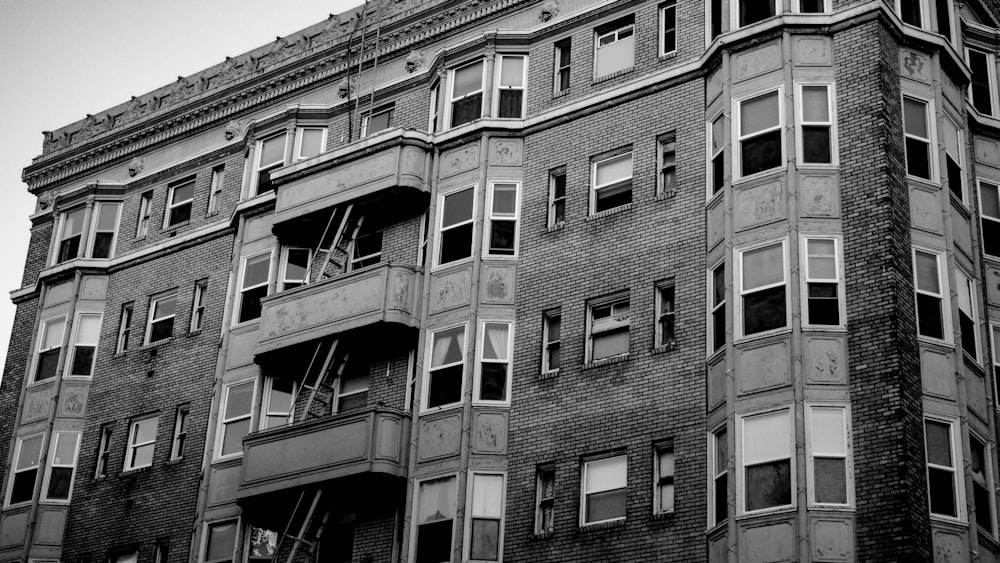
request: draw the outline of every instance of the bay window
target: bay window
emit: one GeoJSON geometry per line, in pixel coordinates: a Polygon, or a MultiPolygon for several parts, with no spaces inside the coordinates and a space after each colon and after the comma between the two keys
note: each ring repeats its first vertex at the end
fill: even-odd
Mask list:
{"type": "Polygon", "coordinates": [[[453,528],[456,511],[456,477],[450,476],[442,478],[426,480],[419,483],[416,516],[416,554],[415,563],[444,563],[452,561],[453,528]]]}
{"type": "Polygon", "coordinates": [[[430,341],[431,345],[429,366],[426,377],[423,405],[425,409],[450,405],[461,401],[464,378],[465,354],[465,326],[460,326],[438,331],[432,334],[430,341]]]}
{"type": "Polygon", "coordinates": [[[780,89],[737,101],[737,146],[738,177],[749,176],[783,166],[783,144],[782,90],[780,89]]]}
{"type": "Polygon", "coordinates": [[[788,326],[787,311],[787,254],[785,240],[749,249],[737,251],[739,274],[737,278],[739,284],[740,306],[737,327],[738,336],[747,336],[788,326]]]}
{"type": "Polygon", "coordinates": [[[480,325],[480,342],[477,348],[478,354],[477,370],[475,375],[474,390],[474,396],[477,401],[492,402],[509,402],[511,382],[512,322],[500,322],[486,321],[480,325]]]}
{"type": "Polygon", "coordinates": [[[439,196],[438,228],[437,245],[437,264],[441,265],[468,258],[472,255],[472,246],[474,227],[475,205],[475,187],[470,187],[439,196]]]}
{"type": "Polygon", "coordinates": [[[83,230],[86,213],[86,209],[82,206],[62,214],[60,218],[58,246],[56,264],[74,259],[80,256],[82,250],[83,230]]]}
{"type": "Polygon", "coordinates": [[[483,87],[485,68],[484,61],[480,60],[449,71],[450,97],[450,127],[457,127],[481,118],[482,116],[483,87]]]}
{"type": "Polygon", "coordinates": [[[527,81],[527,57],[522,55],[497,55],[497,63],[498,67],[495,88],[495,115],[499,118],[512,118],[519,119],[525,116],[526,99],[525,92],[527,81]]]}
{"type": "Polygon", "coordinates": [[[66,317],[62,316],[43,321],[37,339],[33,382],[45,381],[55,377],[59,362],[66,321],[66,317]]]}
{"type": "Polygon", "coordinates": [[[914,285],[917,319],[917,335],[950,342],[946,327],[950,327],[950,315],[945,300],[947,293],[947,279],[941,274],[942,270],[941,263],[944,257],[942,253],[914,248],[913,253],[915,281],[914,285]]]}
{"type": "Polygon", "coordinates": [[[737,442],[738,488],[741,492],[740,505],[743,513],[747,513],[793,505],[792,487],[794,482],[792,461],[793,453],[793,428],[790,410],[785,409],[761,414],[737,416],[739,435],[737,442]]]}

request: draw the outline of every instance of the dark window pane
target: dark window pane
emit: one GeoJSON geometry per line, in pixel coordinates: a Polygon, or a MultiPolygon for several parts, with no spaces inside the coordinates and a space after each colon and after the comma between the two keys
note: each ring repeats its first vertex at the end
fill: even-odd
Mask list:
{"type": "Polygon", "coordinates": [[[441,232],[441,246],[440,263],[443,264],[469,257],[472,252],[472,245],[473,223],[464,225],[441,232]]]}
{"type": "Polygon", "coordinates": [[[499,534],[500,521],[488,519],[472,519],[471,542],[471,559],[475,560],[494,561],[498,560],[499,534]]]}
{"type": "Polygon", "coordinates": [[[900,0],[900,5],[901,17],[905,23],[919,27],[921,26],[921,21],[920,0],[900,0]]]}
{"type": "Polygon", "coordinates": [[[100,232],[95,235],[94,246],[92,254],[92,257],[96,259],[109,258],[111,254],[111,249],[114,236],[114,232],[100,232]]]}
{"type": "Polygon", "coordinates": [[[749,335],[786,326],[785,286],[783,285],[744,295],[744,334],[749,335]]]}
{"type": "Polygon", "coordinates": [[[568,89],[570,84],[570,68],[565,68],[559,71],[559,82],[558,91],[564,91],[568,89]]]}
{"type": "Polygon", "coordinates": [[[957,516],[954,485],[953,473],[945,470],[928,467],[928,478],[930,494],[930,513],[951,516],[957,516]]]}
{"type": "Polygon", "coordinates": [[[240,311],[239,322],[242,322],[259,318],[261,314],[261,299],[267,296],[267,285],[262,286],[247,290],[242,293],[242,301],[240,311]]]}
{"type": "Polygon", "coordinates": [[[805,13],[821,13],[824,11],[823,0],[800,0],[800,12],[805,13]]]}
{"type": "Polygon", "coordinates": [[[47,499],[68,499],[69,497],[73,471],[73,467],[52,467],[50,473],[48,488],[46,496],[47,499]]]}
{"type": "Polygon", "coordinates": [[[500,401],[505,400],[506,389],[507,363],[483,363],[481,369],[480,400],[496,400],[500,401]]]}
{"type": "Polygon", "coordinates": [[[627,489],[617,489],[611,491],[589,494],[586,498],[586,522],[590,523],[622,517],[626,516],[626,505],[627,489]]]}
{"type": "Polygon", "coordinates": [[[522,118],[522,107],[523,91],[512,89],[501,89],[499,97],[499,107],[498,118],[522,118]]]}
{"type": "Polygon", "coordinates": [[[961,341],[963,350],[975,359],[977,354],[975,339],[975,326],[972,319],[961,310],[959,312],[961,341]]]}
{"type": "Polygon", "coordinates": [[[355,527],[353,523],[343,523],[333,527],[330,557],[334,563],[351,563],[353,556],[353,543],[355,532],[355,527]]]}
{"type": "Polygon", "coordinates": [[[432,523],[422,524],[418,528],[416,563],[438,563],[451,561],[452,539],[453,520],[449,519],[432,523]]]}
{"type": "Polygon", "coordinates": [[[761,21],[774,15],[774,0],[739,0],[739,13],[740,27],[747,26],[757,22],[761,21]]]}
{"type": "Polygon", "coordinates": [[[222,448],[222,455],[226,455],[243,451],[242,440],[250,431],[250,418],[245,419],[232,422],[225,424],[224,434],[225,432],[222,448]]]}
{"type": "Polygon", "coordinates": [[[832,156],[830,142],[830,128],[826,126],[802,126],[803,160],[806,163],[832,163],[832,156]]]}
{"type": "Polygon", "coordinates": [[[742,174],[745,176],[781,166],[781,131],[779,129],[756,136],[746,140],[742,141],[742,174]]]}
{"type": "Polygon", "coordinates": [[[71,259],[77,258],[79,254],[79,249],[81,238],[80,234],[63,240],[60,242],[58,262],[64,262],[71,259]]]}
{"type": "Polygon", "coordinates": [[[60,348],[57,348],[39,353],[38,366],[35,377],[35,381],[41,381],[49,379],[55,376],[58,364],[60,348]]]}
{"type": "Polygon", "coordinates": [[[32,499],[37,469],[31,469],[15,473],[10,495],[10,504],[28,501],[32,499]]]}
{"type": "Polygon", "coordinates": [[[674,339],[674,315],[667,315],[660,318],[661,339],[662,337],[661,344],[666,344],[672,342],[674,339]]]}
{"type": "Polygon", "coordinates": [[[816,325],[839,325],[839,303],[837,297],[837,284],[809,283],[808,288],[808,315],[809,324],[816,325]]]}
{"type": "Polygon", "coordinates": [[[481,109],[482,95],[478,94],[454,102],[452,108],[452,126],[455,127],[471,122],[481,117],[481,109]]]}
{"type": "Polygon", "coordinates": [[[948,0],[936,0],[935,4],[936,6],[938,29],[939,33],[950,40],[951,38],[950,22],[951,18],[948,0]]]}
{"type": "Polygon", "coordinates": [[[972,93],[973,105],[979,112],[988,115],[992,115],[992,97],[989,85],[989,80],[988,59],[986,54],[976,51],[970,50],[968,54],[969,64],[972,74],[971,89],[972,93]]]}
{"type": "Polygon", "coordinates": [[[171,226],[186,222],[190,220],[192,205],[190,202],[171,209],[170,214],[169,225],[171,226]]]}
{"type": "Polygon", "coordinates": [[[711,0],[711,38],[713,39],[722,33],[722,0],[711,0]]]}
{"type": "Polygon", "coordinates": [[[515,221],[491,221],[491,227],[490,244],[489,253],[497,255],[514,255],[515,221]]]}
{"type": "Polygon", "coordinates": [[[559,369],[560,365],[560,350],[558,345],[554,345],[549,348],[549,359],[548,366],[550,370],[559,369]]]}
{"type": "Polygon", "coordinates": [[[554,224],[562,223],[565,219],[565,200],[555,202],[554,207],[554,224]]]}
{"type": "Polygon", "coordinates": [[[728,485],[727,474],[723,474],[715,479],[714,496],[715,524],[717,524],[725,520],[728,516],[728,485]]]}
{"type": "Polygon", "coordinates": [[[921,178],[930,179],[930,163],[928,154],[929,150],[928,144],[924,141],[911,138],[906,138],[905,146],[906,152],[907,173],[921,178]]]}
{"type": "Polygon", "coordinates": [[[814,458],[815,484],[815,500],[819,503],[847,504],[846,481],[846,473],[845,460],[837,458],[814,458]]]}
{"type": "Polygon", "coordinates": [[[714,194],[721,190],[724,186],[724,152],[721,152],[712,159],[713,176],[713,194],[714,194]]]}
{"type": "Polygon", "coordinates": [[[151,328],[150,342],[154,342],[168,338],[172,336],[173,323],[174,319],[173,317],[152,323],[151,328]]]}
{"type": "Polygon", "coordinates": [[[343,412],[365,408],[367,405],[367,392],[365,393],[360,393],[349,395],[345,397],[341,397],[338,402],[338,412],[343,412]]]}
{"type": "Polygon", "coordinates": [[[940,339],[944,339],[941,306],[941,302],[940,298],[922,294],[917,294],[916,298],[918,317],[918,333],[921,335],[940,339]]]}
{"type": "Polygon", "coordinates": [[[746,509],[750,511],[791,504],[790,460],[779,460],[752,466],[746,467],[746,509]]]}
{"type": "Polygon", "coordinates": [[[952,158],[950,154],[946,155],[946,160],[948,179],[948,184],[950,191],[956,195],[961,201],[963,197],[961,169],[958,165],[952,158]]]}
{"type": "Polygon", "coordinates": [[[987,530],[992,530],[992,519],[991,510],[992,496],[989,492],[986,487],[977,482],[973,484],[974,499],[976,511],[976,523],[987,530]]]}
{"type": "Polygon", "coordinates": [[[630,180],[619,185],[610,186],[601,189],[595,193],[595,212],[599,212],[628,204],[632,202],[632,185],[630,180]]]}
{"type": "Polygon", "coordinates": [[[462,383],[463,366],[462,364],[436,370],[430,373],[429,381],[428,400],[428,408],[454,403],[460,400],[461,387],[462,383]]]}
{"type": "Polygon", "coordinates": [[[725,346],[726,339],[725,314],[725,305],[713,312],[713,350],[717,350],[725,346]]]}
{"type": "Polygon", "coordinates": [[[93,360],[96,351],[96,347],[90,346],[81,346],[77,345],[75,349],[72,367],[71,375],[82,376],[88,376],[92,375],[93,360]]]}
{"type": "Polygon", "coordinates": [[[673,51],[676,47],[676,8],[668,8],[663,11],[663,52],[666,53],[673,51]]]}
{"type": "Polygon", "coordinates": [[[983,243],[985,253],[994,256],[1000,256],[1000,222],[985,219],[982,221],[983,233],[983,243]]]}

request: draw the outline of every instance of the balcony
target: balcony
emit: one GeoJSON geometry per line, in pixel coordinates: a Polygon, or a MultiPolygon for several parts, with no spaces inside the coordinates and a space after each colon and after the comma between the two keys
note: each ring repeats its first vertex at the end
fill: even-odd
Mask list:
{"type": "Polygon", "coordinates": [[[389,325],[406,328],[418,326],[421,268],[414,266],[385,263],[267,297],[263,300],[258,342],[255,349],[258,363],[262,363],[262,355],[354,329],[389,325]]]}
{"type": "Polygon", "coordinates": [[[361,483],[358,478],[368,475],[374,483],[386,478],[405,477],[410,420],[409,415],[395,409],[374,408],[355,412],[329,416],[250,434],[244,440],[244,453],[237,499],[248,501],[253,497],[288,491],[299,487],[342,479],[346,482],[361,483]]]}

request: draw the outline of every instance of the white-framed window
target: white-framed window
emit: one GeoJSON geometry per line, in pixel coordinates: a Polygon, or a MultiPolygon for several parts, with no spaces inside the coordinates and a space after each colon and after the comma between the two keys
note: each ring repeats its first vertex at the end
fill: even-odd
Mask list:
{"type": "Polygon", "coordinates": [[[116,344],[116,354],[122,354],[128,350],[132,319],[134,308],[134,303],[130,302],[122,305],[116,344]]]}
{"type": "Polygon", "coordinates": [[[628,292],[624,292],[607,297],[598,299],[588,303],[588,315],[586,359],[588,363],[620,356],[628,356],[630,349],[630,305],[628,292]]]}
{"type": "Polygon", "coordinates": [[[728,517],[728,457],[729,453],[728,436],[726,426],[724,425],[709,434],[709,516],[709,526],[713,527],[726,521],[728,517]]]}
{"type": "Polygon", "coordinates": [[[54,264],[58,264],[80,257],[84,249],[83,233],[86,214],[86,207],[81,206],[60,214],[59,223],[59,232],[57,252],[54,264]]]}
{"type": "Polygon", "coordinates": [[[659,6],[659,54],[661,57],[676,51],[677,45],[677,0],[667,0],[659,6]]]}
{"type": "Polygon", "coordinates": [[[73,377],[91,377],[93,372],[103,315],[99,313],[78,313],[73,327],[72,344],[68,365],[69,369],[66,376],[73,377]]]}
{"type": "Polygon", "coordinates": [[[211,177],[210,192],[206,215],[210,216],[216,214],[219,210],[219,200],[224,187],[225,165],[219,165],[212,168],[211,177]]]}
{"type": "Polygon", "coordinates": [[[633,153],[629,151],[608,157],[599,157],[592,160],[591,165],[591,215],[632,203],[633,153]]]}
{"type": "Polygon", "coordinates": [[[561,167],[550,172],[549,180],[548,229],[558,228],[564,225],[566,217],[566,180],[567,180],[565,167],[561,167]]]}
{"type": "Polygon", "coordinates": [[[171,446],[170,460],[178,460],[183,458],[188,430],[188,423],[190,412],[190,406],[185,404],[178,407],[176,411],[171,446]]]}
{"type": "Polygon", "coordinates": [[[270,171],[284,166],[287,141],[288,136],[286,132],[282,132],[257,141],[254,171],[249,196],[253,197],[265,192],[270,189],[270,171]]]}
{"type": "Polygon", "coordinates": [[[457,479],[454,475],[445,477],[428,479],[418,482],[418,488],[416,514],[415,563],[443,563],[452,561],[453,535],[454,520],[456,516],[456,499],[457,479]]]}
{"type": "Polygon", "coordinates": [[[201,330],[203,326],[206,307],[207,284],[207,280],[202,280],[195,283],[192,301],[192,308],[190,326],[190,332],[196,332],[201,330]]]}
{"type": "Polygon", "coordinates": [[[494,99],[494,114],[499,118],[505,118],[520,119],[525,117],[527,99],[525,93],[527,81],[527,75],[528,57],[524,55],[511,55],[501,54],[497,56],[494,99]]]}
{"type": "Polygon", "coordinates": [[[361,364],[345,370],[339,379],[337,389],[336,412],[341,413],[366,408],[369,389],[369,364],[361,364]]]}
{"type": "Polygon", "coordinates": [[[793,4],[798,13],[829,13],[831,10],[827,0],[799,0],[793,4]]]}
{"type": "Polygon", "coordinates": [[[262,307],[261,300],[268,295],[269,282],[270,278],[271,249],[259,254],[243,257],[240,279],[240,291],[237,299],[235,315],[236,324],[247,322],[259,319],[262,307]]]}
{"type": "Polygon", "coordinates": [[[801,262],[804,266],[804,283],[802,287],[802,301],[805,305],[802,325],[810,327],[846,327],[846,316],[844,296],[844,283],[842,273],[842,258],[841,239],[837,236],[807,236],[802,237],[800,248],[802,253],[801,262]]]}
{"type": "Polygon", "coordinates": [[[192,178],[170,186],[168,192],[166,217],[164,223],[164,228],[168,228],[188,223],[191,218],[195,188],[195,180],[192,178]]]}
{"type": "Polygon", "coordinates": [[[240,519],[233,519],[211,522],[206,522],[203,537],[202,563],[234,563],[235,555],[240,526],[240,519]]]}
{"type": "Polygon", "coordinates": [[[610,24],[597,29],[595,33],[595,60],[594,79],[629,70],[634,66],[635,37],[635,30],[632,17],[626,20],[610,24]]]}
{"type": "Polygon", "coordinates": [[[969,436],[970,444],[969,460],[972,477],[973,495],[972,495],[975,508],[975,519],[978,526],[987,532],[989,536],[995,538],[997,534],[996,523],[996,505],[994,491],[994,473],[992,449],[988,440],[980,438],[977,434],[970,432],[969,436]]]}
{"type": "Polygon", "coordinates": [[[19,438],[18,437],[14,459],[10,474],[6,500],[6,506],[15,505],[31,501],[34,494],[34,489],[38,473],[44,436],[44,434],[38,434],[19,438]]]}
{"type": "Polygon", "coordinates": [[[741,298],[737,301],[736,324],[737,337],[748,336],[773,330],[781,329],[789,326],[788,311],[788,256],[786,240],[780,240],[737,250],[737,273],[738,293],[741,298]]]}
{"type": "Polygon", "coordinates": [[[539,466],[536,470],[535,520],[535,535],[550,533],[554,530],[555,469],[552,465],[539,466]]]}
{"type": "Polygon", "coordinates": [[[438,128],[440,91],[441,87],[440,82],[436,80],[430,91],[430,105],[429,112],[428,131],[432,133],[437,132],[438,128]]]}
{"type": "Polygon", "coordinates": [[[433,332],[428,340],[430,345],[428,352],[429,358],[423,396],[423,408],[428,409],[452,405],[461,401],[464,382],[466,339],[466,326],[462,325],[433,332]]]}
{"type": "Polygon", "coordinates": [[[113,422],[101,426],[99,444],[97,455],[95,462],[95,469],[94,478],[99,479],[106,476],[109,465],[110,459],[111,442],[114,426],[113,422]]]}
{"type": "Polygon", "coordinates": [[[627,481],[627,455],[617,455],[583,462],[582,479],[580,525],[583,526],[626,519],[627,481]]]}
{"type": "Polygon", "coordinates": [[[394,105],[388,105],[373,109],[372,112],[364,114],[362,121],[362,137],[366,137],[388,129],[394,126],[394,105]]]}
{"type": "Polygon", "coordinates": [[[726,142],[724,117],[721,113],[708,124],[708,134],[709,138],[708,155],[709,162],[708,169],[708,198],[710,199],[724,188],[725,182],[725,162],[724,151],[726,142]]]}
{"type": "Polygon", "coordinates": [[[853,465],[850,450],[851,446],[850,411],[846,405],[806,404],[806,430],[808,497],[810,505],[838,506],[842,507],[853,506],[853,465]]]}
{"type": "Polygon", "coordinates": [[[549,374],[558,372],[561,364],[560,351],[561,327],[561,317],[560,310],[556,310],[547,312],[543,315],[543,339],[542,362],[542,374],[549,374]]]}
{"type": "Polygon", "coordinates": [[[1000,259],[1000,184],[979,180],[980,202],[980,215],[981,221],[983,250],[984,254],[1000,259]]]}
{"type": "Polygon", "coordinates": [[[928,19],[929,7],[926,0],[896,0],[896,10],[903,22],[910,25],[920,28],[929,28],[929,23],[928,19]]]}
{"type": "Polygon", "coordinates": [[[670,197],[675,195],[677,190],[676,171],[676,150],[675,133],[671,132],[659,137],[657,144],[657,167],[659,172],[657,178],[657,197],[670,197]]]}
{"type": "Polygon", "coordinates": [[[328,130],[326,127],[299,127],[296,132],[295,149],[296,160],[305,160],[319,155],[325,150],[328,130]]]}
{"type": "Polygon", "coordinates": [[[675,342],[675,287],[673,278],[661,281],[655,285],[656,324],[655,329],[655,347],[673,346],[675,342]]]}
{"type": "Polygon", "coordinates": [[[54,378],[58,369],[63,340],[66,321],[66,316],[60,316],[42,321],[37,338],[33,376],[32,381],[37,382],[45,381],[54,378]]]}
{"type": "Polygon", "coordinates": [[[903,107],[905,154],[907,175],[933,181],[936,177],[936,171],[935,160],[932,155],[934,125],[931,117],[934,113],[931,101],[919,99],[905,94],[902,99],[903,107]]]}
{"type": "Polygon", "coordinates": [[[124,467],[124,471],[128,471],[148,467],[152,465],[155,446],[158,422],[158,416],[153,416],[132,421],[130,425],[129,436],[124,467]]]}
{"type": "Polygon", "coordinates": [[[266,377],[265,382],[262,414],[261,429],[274,428],[290,424],[293,417],[293,399],[295,395],[295,380],[290,378],[282,378],[266,377]]]}
{"type": "Polygon", "coordinates": [[[504,533],[503,523],[505,503],[505,474],[470,471],[468,498],[472,500],[466,518],[465,543],[465,561],[476,562],[498,562],[502,560],[502,549],[504,533]]]}
{"type": "Polygon", "coordinates": [[[571,38],[567,38],[554,42],[554,94],[560,94],[568,91],[570,87],[571,67],[571,38]]]}
{"type": "Polygon", "coordinates": [[[487,205],[488,212],[487,227],[488,237],[485,244],[484,255],[492,257],[512,257],[517,256],[518,242],[518,220],[520,213],[520,184],[515,182],[490,182],[487,205]]]}
{"type": "Polygon", "coordinates": [[[242,455],[243,449],[242,440],[250,432],[252,425],[252,409],[255,393],[256,379],[251,379],[229,384],[224,387],[222,395],[223,400],[220,407],[219,428],[216,439],[215,452],[215,459],[221,459],[242,455]]]}
{"type": "Polygon", "coordinates": [[[675,456],[672,440],[668,443],[660,444],[653,448],[654,480],[654,503],[653,510],[654,514],[664,514],[674,512],[675,491],[674,485],[675,465],[675,456]]]}
{"type": "Polygon", "coordinates": [[[383,230],[377,227],[373,221],[364,221],[361,226],[355,238],[351,243],[351,258],[348,265],[349,272],[380,263],[382,259],[383,243],[383,230]]]}
{"type": "Polygon", "coordinates": [[[765,413],[737,415],[737,484],[739,513],[748,513],[793,506],[795,501],[792,489],[795,482],[793,454],[794,446],[794,427],[790,409],[782,409],[765,413]]]}
{"type": "Polygon", "coordinates": [[[956,268],[953,272],[958,300],[958,306],[959,326],[962,350],[978,363],[980,362],[979,347],[978,317],[975,297],[976,295],[975,283],[973,279],[960,269],[956,268]]]}
{"type": "Polygon", "coordinates": [[[278,291],[285,291],[306,285],[309,280],[309,274],[311,263],[311,249],[300,247],[283,247],[280,264],[280,271],[278,291]]]}
{"type": "Polygon", "coordinates": [[[940,251],[914,247],[913,251],[914,269],[914,284],[917,318],[917,332],[919,336],[950,342],[951,338],[948,328],[951,327],[950,308],[946,299],[949,290],[947,276],[941,275],[944,270],[944,254],[940,251]]]}
{"type": "Polygon", "coordinates": [[[437,253],[436,264],[441,265],[469,258],[472,254],[475,210],[475,196],[476,186],[472,186],[438,196],[438,206],[439,212],[437,221],[438,231],[436,239],[437,253]]]}
{"type": "Polygon", "coordinates": [[[726,341],[726,294],[725,263],[721,262],[708,272],[708,284],[709,304],[708,321],[710,328],[708,346],[708,353],[713,353],[725,347],[726,341]]]}
{"type": "Polygon", "coordinates": [[[733,114],[737,116],[736,130],[735,171],[738,178],[751,176],[784,166],[784,114],[782,110],[783,88],[777,89],[735,100],[735,106],[733,114]]]}
{"type": "Polygon", "coordinates": [[[121,206],[120,202],[96,202],[95,207],[95,218],[93,222],[94,226],[90,246],[90,257],[96,259],[105,259],[114,257],[121,206]]]}
{"type": "Polygon", "coordinates": [[[959,470],[962,466],[961,443],[959,437],[957,420],[933,417],[924,417],[926,451],[927,480],[929,492],[929,506],[931,516],[955,520],[965,521],[965,512],[964,477],[959,470]]]}
{"type": "Polygon", "coordinates": [[[482,114],[483,92],[485,76],[485,65],[483,60],[478,60],[471,63],[449,70],[448,82],[450,91],[449,102],[449,128],[457,127],[481,118],[482,114]]]}
{"type": "Polygon", "coordinates": [[[513,323],[509,321],[482,321],[480,325],[479,340],[477,347],[477,362],[474,383],[474,396],[477,402],[502,403],[510,403],[513,336],[513,323]]]}
{"type": "Polygon", "coordinates": [[[730,4],[730,22],[734,22],[737,24],[732,29],[737,29],[746,27],[774,16],[777,14],[776,0],[732,0],[730,4]]]}
{"type": "Polygon", "coordinates": [[[709,5],[707,18],[708,20],[707,25],[708,39],[706,45],[711,43],[717,37],[722,34],[722,25],[723,5],[722,0],[710,0],[709,5]]]}
{"type": "Polygon", "coordinates": [[[44,501],[69,501],[71,498],[80,440],[80,432],[58,431],[53,434],[53,439],[50,445],[49,463],[46,469],[42,488],[44,501]]]}
{"type": "Polygon", "coordinates": [[[965,184],[964,165],[965,143],[963,129],[947,116],[942,121],[942,134],[944,138],[947,181],[949,189],[962,203],[967,205],[969,201],[965,184]]]}
{"type": "Polygon", "coordinates": [[[971,82],[969,88],[969,97],[974,108],[981,114],[988,116],[994,116],[994,101],[997,97],[996,65],[993,54],[982,50],[966,47],[965,52],[967,61],[971,71],[971,82]]]}
{"type": "Polygon", "coordinates": [[[798,161],[801,166],[824,165],[837,165],[837,143],[835,126],[836,120],[834,107],[835,93],[833,84],[802,83],[796,84],[797,90],[798,132],[797,139],[798,161]]]}
{"type": "Polygon", "coordinates": [[[140,199],[139,214],[137,220],[136,240],[145,239],[148,234],[149,224],[151,219],[153,191],[151,190],[140,195],[140,199]]]}
{"type": "Polygon", "coordinates": [[[172,336],[173,327],[176,313],[176,290],[168,293],[152,297],[150,301],[146,331],[145,344],[153,343],[168,339],[172,336]]]}

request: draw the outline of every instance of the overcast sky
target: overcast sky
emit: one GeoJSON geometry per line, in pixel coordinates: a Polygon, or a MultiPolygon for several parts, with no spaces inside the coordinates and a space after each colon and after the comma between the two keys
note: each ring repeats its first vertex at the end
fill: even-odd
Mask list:
{"type": "Polygon", "coordinates": [[[290,2],[255,0],[0,0],[0,155],[0,255],[4,258],[0,271],[0,362],[5,361],[15,309],[6,292],[19,288],[30,234],[28,217],[34,208],[34,199],[21,181],[22,170],[41,152],[42,130],[53,130],[106,109],[223,61],[226,56],[235,56],[326,19],[330,13],[340,13],[361,4],[363,0],[294,0],[290,2]]]}

